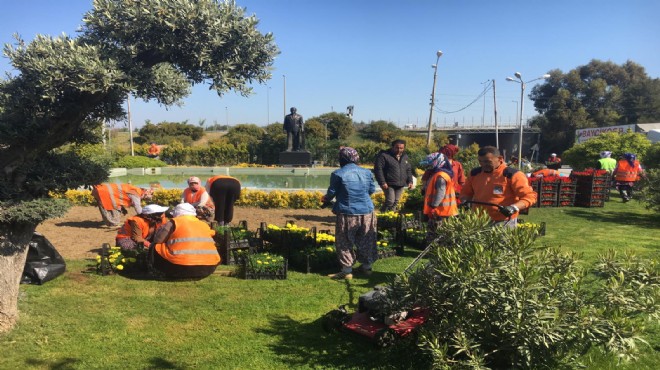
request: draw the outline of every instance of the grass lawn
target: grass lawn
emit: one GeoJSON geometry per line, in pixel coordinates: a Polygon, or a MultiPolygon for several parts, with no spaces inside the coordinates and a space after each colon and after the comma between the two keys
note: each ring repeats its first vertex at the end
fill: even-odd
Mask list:
{"type": "MultiPolygon", "coordinates": [[[[402,368],[407,366],[360,339],[343,334],[325,334],[318,319],[325,313],[344,303],[357,304],[357,297],[379,283],[386,282],[407,267],[419,251],[407,250],[406,255],[376,262],[374,274],[368,279],[357,278],[348,283],[333,281],[322,275],[291,272],[285,281],[249,281],[215,275],[200,281],[169,282],[131,279],[120,276],[100,276],[82,272],[89,261],[69,261],[67,274],[41,286],[22,286],[19,305],[21,316],[18,326],[9,334],[1,337],[2,357],[0,369],[83,369],[96,368],[137,369],[154,368],[177,369],[199,368],[204,369],[230,368],[253,369],[326,368],[402,368]]],[[[587,261],[594,261],[597,255],[610,249],[631,249],[644,256],[660,260],[660,216],[634,201],[625,205],[614,195],[604,208],[535,208],[523,219],[533,222],[547,222],[547,235],[538,241],[545,245],[561,245],[564,249],[582,252],[587,261]]],[[[654,369],[660,361],[660,325],[649,323],[649,346],[643,346],[640,361],[622,364],[618,369],[654,369]]],[[[590,369],[615,368],[616,360],[595,350],[583,359],[590,369]]]]}

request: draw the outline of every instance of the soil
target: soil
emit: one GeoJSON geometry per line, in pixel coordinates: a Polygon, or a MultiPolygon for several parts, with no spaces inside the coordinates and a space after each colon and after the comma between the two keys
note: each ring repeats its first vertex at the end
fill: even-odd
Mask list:
{"type": "MultiPolygon", "coordinates": [[[[93,258],[98,254],[103,243],[113,245],[118,227],[106,227],[97,208],[90,206],[73,206],[64,217],[47,220],[37,227],[37,231],[45,236],[65,259],[78,259],[93,258]]],[[[335,218],[329,209],[315,210],[283,209],[264,209],[249,207],[236,207],[233,224],[243,220],[247,221],[248,229],[255,230],[259,227],[261,222],[283,226],[289,221],[294,220],[297,225],[305,227],[316,226],[320,230],[334,229],[335,218]]]]}

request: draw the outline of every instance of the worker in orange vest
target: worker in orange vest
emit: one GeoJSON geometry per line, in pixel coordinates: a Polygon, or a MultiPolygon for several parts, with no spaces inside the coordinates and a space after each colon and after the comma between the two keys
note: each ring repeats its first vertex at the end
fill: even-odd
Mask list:
{"type": "Polygon", "coordinates": [[[532,173],[532,177],[556,177],[560,176],[560,174],[558,170],[552,169],[547,168],[547,166],[541,166],[541,169],[538,170],[532,173]]]}
{"type": "Polygon", "coordinates": [[[150,199],[152,194],[151,190],[138,187],[128,184],[103,183],[98,185],[93,185],[92,196],[95,198],[102,217],[105,223],[109,226],[119,226],[121,222],[121,218],[122,214],[127,214],[126,208],[132,206],[135,210],[136,214],[142,214],[141,199],[150,199]]]}
{"type": "Polygon", "coordinates": [[[210,221],[214,218],[214,206],[209,194],[203,186],[201,186],[201,182],[199,178],[194,175],[187,180],[189,186],[183,191],[181,203],[188,203],[193,205],[196,209],[199,218],[210,221]]]}
{"type": "Polygon", "coordinates": [[[458,212],[457,200],[452,179],[453,173],[452,165],[447,157],[443,153],[436,152],[427,156],[420,164],[425,166],[430,175],[428,180],[425,185],[423,212],[429,219],[428,223],[426,239],[428,243],[432,242],[437,236],[436,229],[446,218],[456,216],[458,212]]]}
{"type": "Polygon", "coordinates": [[[138,215],[128,218],[123,226],[119,230],[116,237],[116,245],[123,250],[136,250],[139,243],[141,243],[148,248],[157,228],[166,222],[164,214],[169,208],[155,204],[151,204],[142,208],[142,212],[138,215]]]}
{"type": "Polygon", "coordinates": [[[240,198],[241,186],[239,180],[230,176],[218,175],[207,180],[206,185],[206,190],[212,198],[215,209],[215,221],[217,221],[219,225],[225,225],[230,223],[233,219],[234,207],[234,203],[240,198]]]}
{"type": "Polygon", "coordinates": [[[159,146],[154,142],[153,141],[150,145],[150,146],[147,151],[147,157],[156,159],[159,157],[161,150],[159,146]]]}
{"type": "Polygon", "coordinates": [[[152,261],[154,269],[171,278],[204,278],[213,273],[220,262],[220,258],[213,238],[215,231],[206,223],[196,218],[196,209],[190,204],[184,203],[176,206],[172,214],[173,218],[158,229],[154,235],[152,261]]]}
{"type": "Polygon", "coordinates": [[[635,182],[639,180],[640,176],[645,176],[644,171],[636,157],[636,155],[631,153],[625,153],[619,160],[614,170],[613,175],[617,187],[624,202],[628,202],[633,196],[633,190],[635,182]]]}

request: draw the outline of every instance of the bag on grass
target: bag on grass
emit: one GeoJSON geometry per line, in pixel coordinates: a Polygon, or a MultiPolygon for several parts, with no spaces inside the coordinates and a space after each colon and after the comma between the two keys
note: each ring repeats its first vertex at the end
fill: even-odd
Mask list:
{"type": "Polygon", "coordinates": [[[29,244],[29,249],[21,281],[24,284],[42,284],[55,278],[64,273],[66,269],[65,261],[52,244],[47,240],[45,236],[35,232],[29,244]]]}

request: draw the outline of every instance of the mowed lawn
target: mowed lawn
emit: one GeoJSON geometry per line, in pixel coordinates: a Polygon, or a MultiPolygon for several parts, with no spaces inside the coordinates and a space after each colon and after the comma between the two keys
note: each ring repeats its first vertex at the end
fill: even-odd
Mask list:
{"type": "MultiPolygon", "coordinates": [[[[356,305],[358,296],[378,284],[386,282],[405,269],[420,251],[410,249],[402,256],[376,262],[374,275],[367,279],[356,278],[349,283],[329,280],[325,275],[290,272],[287,281],[250,281],[215,275],[204,280],[174,282],[130,279],[122,276],[101,276],[83,272],[90,261],[69,261],[67,274],[41,286],[22,286],[19,305],[21,316],[18,326],[9,334],[0,337],[0,369],[151,369],[221,369],[358,368],[406,368],[408,364],[357,337],[342,333],[326,334],[321,327],[320,317],[341,304],[356,305]]],[[[625,204],[612,193],[613,197],[603,208],[533,208],[523,220],[547,223],[547,234],[538,241],[540,245],[561,245],[564,249],[582,252],[587,262],[594,262],[599,254],[613,248],[618,251],[631,250],[646,257],[660,259],[660,216],[635,201],[625,204]]],[[[640,360],[616,367],[622,369],[654,369],[660,361],[660,328],[657,323],[649,322],[648,346],[642,345],[640,360]]],[[[592,350],[583,360],[590,369],[615,368],[617,359],[592,350]]]]}

